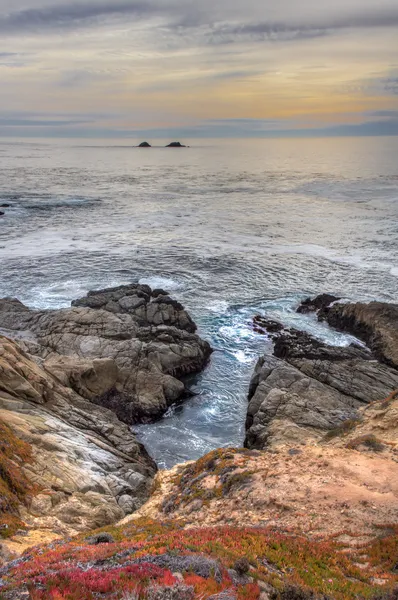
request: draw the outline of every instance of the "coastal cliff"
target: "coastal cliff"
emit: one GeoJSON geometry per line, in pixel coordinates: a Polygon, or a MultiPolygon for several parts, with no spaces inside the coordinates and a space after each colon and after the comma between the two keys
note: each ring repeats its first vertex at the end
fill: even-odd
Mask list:
{"type": "MultiPolygon", "coordinates": [[[[147,499],[157,467],[127,425],[156,418],[185,393],[185,386],[179,377],[202,369],[211,354],[210,346],[195,334],[196,326],[181,305],[161,290],[153,291],[147,286],[133,285],[89,294],[69,309],[53,311],[33,311],[14,299],[0,300],[0,326],[5,335],[0,335],[0,421],[15,438],[28,444],[30,461],[14,465],[34,487],[20,504],[16,521],[3,522],[0,537],[8,537],[16,531],[21,520],[28,526],[28,532],[42,530],[44,539],[61,535],[72,535],[114,522],[138,508],[147,499]]],[[[15,503],[4,502],[0,507],[2,513],[15,514],[15,503]]],[[[22,528],[20,543],[22,547],[30,545],[22,528]]]]}
{"type": "MultiPolygon", "coordinates": [[[[94,598],[191,600],[198,597],[216,600],[293,600],[396,599],[398,543],[398,369],[374,350],[372,335],[367,333],[369,348],[356,344],[344,348],[328,346],[305,333],[263,322],[264,331],[274,339],[274,356],[261,357],[253,375],[248,396],[246,449],[226,448],[214,451],[198,460],[155,474],[156,467],[126,425],[115,416],[117,403],[127,407],[134,388],[134,408],[120,413],[126,423],[155,416],[147,402],[152,389],[131,386],[130,371],[138,365],[156,382],[204,367],[211,349],[195,335],[193,322],[175,302],[160,300],[162,319],[173,325],[157,325],[159,310],[148,307],[158,295],[151,291],[146,305],[134,306],[123,288],[91,294],[64,311],[33,312],[13,301],[4,301],[0,325],[22,338],[18,343],[2,337],[0,349],[0,417],[16,445],[14,466],[32,487],[14,501],[30,531],[44,525],[48,532],[56,519],[60,539],[48,541],[47,546],[28,549],[22,557],[0,568],[0,597],[9,600],[31,597],[35,600],[90,600],[94,598]],[[126,362],[134,340],[139,341],[146,360],[126,362]],[[80,509],[80,520],[62,517],[85,502],[92,507],[80,509]],[[184,347],[177,352],[174,347],[177,334],[184,347]],[[84,478],[87,487],[85,491],[75,483],[84,478]],[[38,518],[33,512],[52,507],[38,518]],[[127,343],[122,352],[112,344],[127,343]],[[17,453],[26,457],[23,468],[17,453]],[[120,339],[124,327],[129,339],[120,339]]],[[[392,348],[397,341],[394,321],[382,330],[374,317],[366,327],[378,327],[377,345],[392,348]]],[[[314,302],[320,320],[329,308],[335,312],[355,310],[314,302]]],[[[166,395],[155,403],[159,414],[174,395],[166,395]]],[[[4,545],[4,552],[16,552],[16,536],[4,545]]],[[[394,305],[380,305],[382,315],[394,309],[394,305]]]]}

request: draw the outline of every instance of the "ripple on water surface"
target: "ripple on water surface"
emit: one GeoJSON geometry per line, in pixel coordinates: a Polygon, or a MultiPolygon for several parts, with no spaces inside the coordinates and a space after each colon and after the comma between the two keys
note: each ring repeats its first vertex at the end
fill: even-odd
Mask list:
{"type": "Polygon", "coordinates": [[[185,306],[215,350],[207,369],[189,382],[196,395],[180,406],[174,407],[158,423],[134,428],[162,467],[197,457],[217,447],[242,445],[249,383],[257,357],[272,350],[268,339],[251,331],[252,317],[258,312],[313,334],[333,344],[349,344],[350,338],[331,330],[310,316],[296,314],[294,308],[302,297],[325,292],[352,299],[398,301],[398,216],[397,137],[365,140],[272,140],[193,144],[188,152],[171,152],[155,149],[147,154],[128,146],[128,142],[86,147],[66,142],[1,144],[0,204],[9,204],[0,220],[0,296],[15,296],[33,308],[56,308],[69,306],[71,301],[91,290],[139,281],[170,291],[185,306]]]}

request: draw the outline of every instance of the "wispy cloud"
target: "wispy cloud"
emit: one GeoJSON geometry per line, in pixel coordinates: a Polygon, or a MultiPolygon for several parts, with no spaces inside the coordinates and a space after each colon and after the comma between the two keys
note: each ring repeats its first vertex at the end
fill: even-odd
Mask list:
{"type": "Polygon", "coordinates": [[[165,10],[157,5],[145,0],[112,0],[112,2],[87,2],[79,3],[73,2],[49,6],[41,8],[33,8],[10,12],[0,18],[0,32],[5,33],[14,33],[20,31],[34,31],[45,32],[46,30],[75,28],[95,23],[99,19],[117,16],[131,16],[139,18],[162,14],[165,10]]]}
{"type": "Polygon", "coordinates": [[[239,23],[223,22],[213,24],[205,33],[208,43],[219,44],[226,44],[240,41],[247,39],[262,41],[297,41],[330,35],[335,31],[353,29],[391,28],[398,27],[398,6],[387,9],[377,9],[366,12],[362,10],[340,18],[330,16],[323,19],[309,19],[305,21],[300,20],[240,22],[239,23]]]}
{"type": "Polygon", "coordinates": [[[371,111],[366,114],[370,117],[394,119],[398,119],[398,109],[396,110],[381,110],[371,111]]]}
{"type": "Polygon", "coordinates": [[[372,10],[366,10],[360,7],[355,11],[340,17],[308,18],[303,20],[298,13],[294,18],[282,20],[252,20],[242,16],[239,21],[231,21],[214,16],[211,10],[202,10],[192,3],[181,0],[168,1],[164,0],[157,2],[150,0],[115,0],[109,1],[88,0],[79,3],[70,2],[12,11],[0,17],[0,31],[4,34],[9,34],[26,31],[43,32],[54,30],[73,29],[101,24],[112,18],[129,19],[149,19],[155,17],[165,17],[165,27],[183,36],[185,31],[195,29],[210,42],[223,43],[244,37],[271,40],[295,40],[323,36],[336,30],[347,29],[378,28],[389,28],[398,26],[398,6],[377,7],[372,10]]]}
{"type": "Polygon", "coordinates": [[[398,33],[398,0],[319,0],[316,4],[311,0],[174,0],[0,0],[0,72],[1,76],[0,115],[1,132],[26,131],[34,135],[178,137],[286,135],[297,130],[297,134],[350,135],[389,135],[396,130],[398,103],[398,63],[396,54],[398,33]]]}

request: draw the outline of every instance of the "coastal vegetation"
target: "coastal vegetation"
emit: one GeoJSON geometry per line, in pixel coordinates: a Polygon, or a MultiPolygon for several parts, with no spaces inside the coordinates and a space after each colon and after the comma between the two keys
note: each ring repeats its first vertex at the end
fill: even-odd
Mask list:
{"type": "MultiPolygon", "coordinates": [[[[395,343],[385,339],[387,310],[381,305],[382,322],[377,335],[389,361],[377,362],[366,347],[330,347],[304,333],[262,322],[264,331],[270,326],[275,336],[275,356],[259,358],[249,390],[246,448],[219,448],[194,461],[160,472],[127,424],[163,413],[169,400],[178,399],[185,389],[180,376],[202,370],[211,353],[211,347],[195,334],[196,326],[182,306],[161,290],[134,285],[91,293],[63,311],[32,311],[14,299],[1,301],[0,318],[16,331],[32,329],[39,341],[20,342],[0,335],[0,563],[0,600],[9,600],[345,600],[396,600],[398,581],[398,528],[397,497],[398,406],[395,343]],[[74,348],[84,348],[96,338],[100,359],[79,355],[74,348]],[[34,531],[51,533],[46,544],[28,544],[29,534],[34,531]],[[153,394],[157,403],[148,409],[153,394]]],[[[361,305],[356,321],[369,316],[361,305]]]]}

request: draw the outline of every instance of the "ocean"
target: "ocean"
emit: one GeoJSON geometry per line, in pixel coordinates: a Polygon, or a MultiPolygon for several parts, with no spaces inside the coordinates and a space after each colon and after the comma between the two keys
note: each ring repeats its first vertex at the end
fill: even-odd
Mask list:
{"type": "Polygon", "coordinates": [[[199,332],[216,349],[207,370],[188,381],[195,395],[182,405],[174,407],[156,424],[135,426],[137,434],[162,469],[200,456],[217,447],[242,446],[249,380],[258,356],[272,350],[269,339],[252,331],[251,322],[254,314],[266,314],[334,344],[347,345],[353,338],[333,331],[312,316],[296,314],[295,309],[301,298],[327,291],[347,299],[398,301],[398,137],[358,138],[237,140],[192,140],[186,149],[136,149],[126,140],[23,140],[0,140],[0,205],[9,203],[0,219],[0,296],[14,296],[33,308],[65,307],[89,290],[138,281],[165,288],[185,305],[199,326],[199,332]]]}

